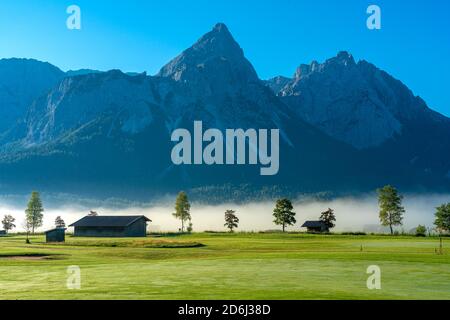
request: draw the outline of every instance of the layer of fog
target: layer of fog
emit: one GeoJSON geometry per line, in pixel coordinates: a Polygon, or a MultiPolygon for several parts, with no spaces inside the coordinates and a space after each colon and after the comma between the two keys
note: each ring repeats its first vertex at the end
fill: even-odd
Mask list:
{"type": "MultiPolygon", "coordinates": [[[[305,220],[317,220],[322,212],[329,208],[334,208],[337,219],[335,231],[358,231],[379,232],[384,229],[379,228],[378,207],[377,199],[375,193],[367,196],[358,198],[343,198],[327,201],[294,201],[297,222],[295,226],[288,228],[289,231],[305,231],[300,228],[305,220]]],[[[273,202],[256,202],[243,205],[229,203],[220,205],[209,206],[192,203],[191,212],[194,231],[224,231],[224,212],[228,209],[235,210],[240,220],[239,231],[262,231],[280,229],[273,222],[272,212],[274,206],[273,202]]],[[[149,231],[157,232],[178,231],[181,223],[172,216],[173,204],[165,200],[164,203],[159,205],[143,207],[137,206],[124,209],[115,209],[103,207],[95,207],[89,208],[77,205],[46,209],[44,213],[44,225],[38,230],[42,231],[53,228],[56,216],[61,216],[68,225],[87,215],[91,209],[102,215],[144,215],[150,218],[153,222],[149,224],[149,231]]],[[[450,202],[450,195],[406,195],[404,201],[406,212],[403,226],[396,229],[408,231],[420,224],[429,227],[433,226],[435,208],[444,203],[450,202]]],[[[12,214],[16,219],[17,231],[23,231],[24,211],[26,202],[21,209],[16,205],[10,205],[0,200],[0,219],[6,214],[12,214]]]]}

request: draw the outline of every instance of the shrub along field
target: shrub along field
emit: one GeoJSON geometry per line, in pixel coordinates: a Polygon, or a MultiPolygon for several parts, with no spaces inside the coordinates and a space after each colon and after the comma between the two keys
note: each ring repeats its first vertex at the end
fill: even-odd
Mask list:
{"type": "Polygon", "coordinates": [[[43,236],[31,237],[32,245],[26,245],[24,236],[0,237],[0,299],[7,299],[450,299],[450,249],[448,245],[449,238],[444,239],[444,254],[436,254],[439,244],[438,238],[418,238],[412,237],[281,234],[214,234],[201,233],[189,235],[165,235],[143,239],[115,239],[75,238],[68,236],[65,244],[45,244],[43,236]],[[374,264],[381,268],[381,290],[368,290],[366,283],[368,277],[367,268],[374,264]],[[68,266],[79,266],[81,270],[81,290],[67,290],[68,266]]]}

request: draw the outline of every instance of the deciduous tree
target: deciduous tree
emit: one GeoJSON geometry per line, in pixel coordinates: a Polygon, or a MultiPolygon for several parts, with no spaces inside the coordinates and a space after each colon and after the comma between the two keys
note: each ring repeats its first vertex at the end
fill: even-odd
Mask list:
{"type": "Polygon", "coordinates": [[[425,226],[421,225],[419,225],[416,229],[415,235],[418,237],[424,237],[426,236],[427,228],[425,226]]]}
{"type": "Polygon", "coordinates": [[[62,216],[58,216],[55,220],[55,224],[56,228],[65,228],[66,226],[65,221],[60,217],[62,216]]]}
{"type": "Polygon", "coordinates": [[[225,222],[224,226],[228,228],[232,234],[235,228],[238,228],[239,220],[239,219],[236,215],[234,210],[227,210],[225,213],[225,222]]]}
{"type": "Polygon", "coordinates": [[[378,191],[380,211],[379,215],[381,224],[384,226],[389,226],[391,234],[393,234],[393,227],[395,226],[402,225],[403,217],[405,210],[402,204],[403,198],[393,186],[389,185],[377,190],[378,191]]]}
{"type": "Polygon", "coordinates": [[[277,225],[281,225],[282,227],[283,232],[285,232],[286,226],[291,226],[295,224],[296,222],[295,216],[296,214],[297,213],[293,212],[293,207],[292,202],[288,199],[279,199],[276,203],[275,210],[274,208],[273,215],[275,219],[274,218],[274,223],[277,225]]]}
{"type": "Polygon", "coordinates": [[[435,219],[436,217],[435,224],[437,229],[441,232],[449,232],[450,230],[450,203],[448,203],[440,206],[436,208],[435,219]]]}
{"type": "Polygon", "coordinates": [[[330,207],[327,211],[321,213],[320,221],[324,222],[326,226],[330,229],[334,228],[335,226],[334,222],[336,222],[336,219],[333,208],[332,210],[330,207]]]}
{"type": "Polygon", "coordinates": [[[23,221],[22,227],[23,225],[23,227],[26,232],[26,244],[30,244],[29,236],[31,228],[32,228],[30,223],[27,218],[23,221]]]}
{"type": "Polygon", "coordinates": [[[173,214],[174,217],[180,220],[181,220],[181,232],[184,232],[185,224],[187,221],[191,221],[190,209],[190,205],[187,194],[184,192],[180,192],[177,197],[175,205],[175,211],[173,214]]]}
{"type": "Polygon", "coordinates": [[[5,215],[2,221],[3,229],[7,232],[8,232],[16,227],[15,223],[14,225],[15,219],[13,216],[9,215],[5,215]]]}
{"type": "Polygon", "coordinates": [[[28,203],[27,209],[25,210],[27,222],[31,229],[32,234],[34,234],[35,230],[36,229],[42,226],[43,220],[43,214],[44,210],[40,196],[38,192],[34,191],[32,194],[30,199],[28,203]]]}

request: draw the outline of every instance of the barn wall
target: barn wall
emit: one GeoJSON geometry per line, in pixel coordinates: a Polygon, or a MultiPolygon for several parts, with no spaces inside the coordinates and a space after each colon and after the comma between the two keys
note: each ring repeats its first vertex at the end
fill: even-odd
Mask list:
{"type": "Polygon", "coordinates": [[[127,227],[75,227],[74,236],[79,237],[146,237],[147,227],[147,223],[145,219],[141,218],[133,223],[127,227]]]}
{"type": "Polygon", "coordinates": [[[147,225],[147,224],[144,218],[142,218],[127,227],[126,232],[126,236],[129,237],[146,237],[147,225]]]}
{"type": "Polygon", "coordinates": [[[126,237],[125,228],[121,227],[75,227],[74,234],[74,236],[79,237],[126,237]]]}
{"type": "Polygon", "coordinates": [[[64,242],[65,240],[65,231],[54,231],[46,233],[46,242],[64,242]]]}

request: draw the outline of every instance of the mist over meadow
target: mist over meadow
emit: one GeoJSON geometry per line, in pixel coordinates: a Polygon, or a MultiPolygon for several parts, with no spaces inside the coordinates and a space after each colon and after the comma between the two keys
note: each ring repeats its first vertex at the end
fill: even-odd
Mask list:
{"type": "MultiPolygon", "coordinates": [[[[149,224],[149,231],[156,232],[178,231],[180,223],[172,215],[175,197],[165,197],[152,204],[133,203],[121,202],[117,200],[100,203],[94,201],[62,205],[53,198],[49,199],[43,194],[44,211],[44,225],[38,231],[42,231],[52,228],[56,217],[61,216],[68,225],[88,214],[90,210],[96,211],[100,215],[144,215],[150,218],[153,222],[149,224]]],[[[335,232],[350,231],[383,232],[387,231],[379,226],[377,194],[368,194],[355,198],[349,197],[337,198],[333,200],[311,200],[305,199],[293,201],[297,222],[295,226],[287,228],[291,231],[301,231],[301,226],[305,220],[316,220],[320,217],[320,213],[330,208],[334,209],[337,217],[335,232]]],[[[194,231],[224,231],[224,212],[228,209],[235,210],[240,220],[238,231],[263,231],[280,229],[273,222],[272,212],[274,207],[274,202],[270,201],[250,202],[246,204],[240,204],[226,203],[218,205],[208,205],[191,202],[191,213],[194,231]]],[[[450,201],[450,194],[426,194],[414,195],[405,195],[403,203],[405,207],[404,225],[395,230],[409,231],[420,224],[433,227],[435,207],[450,201]]],[[[9,213],[16,218],[17,231],[23,231],[24,212],[28,197],[21,196],[16,198],[6,197],[0,198],[0,218],[9,213]]]]}

